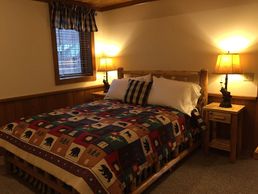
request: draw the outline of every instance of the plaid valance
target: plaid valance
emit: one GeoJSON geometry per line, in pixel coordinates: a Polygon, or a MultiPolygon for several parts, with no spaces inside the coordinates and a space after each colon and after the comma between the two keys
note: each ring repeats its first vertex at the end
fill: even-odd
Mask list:
{"type": "Polygon", "coordinates": [[[63,29],[70,29],[79,31],[84,32],[94,32],[98,31],[95,20],[95,10],[88,8],[84,6],[73,4],[68,4],[60,0],[55,0],[50,3],[51,18],[52,26],[56,28],[63,29]]]}

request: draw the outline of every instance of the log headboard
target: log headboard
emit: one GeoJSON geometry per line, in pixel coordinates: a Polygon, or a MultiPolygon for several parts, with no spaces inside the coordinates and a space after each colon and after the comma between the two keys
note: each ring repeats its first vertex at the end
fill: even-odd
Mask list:
{"type": "Polygon", "coordinates": [[[125,70],[122,68],[118,68],[118,78],[120,79],[126,77],[135,77],[150,74],[153,76],[161,77],[160,76],[170,79],[181,81],[193,82],[199,84],[202,88],[201,92],[201,96],[198,101],[198,105],[197,106],[201,113],[203,112],[202,107],[206,105],[208,101],[207,84],[208,86],[208,74],[207,70],[193,71],[173,71],[153,70],[146,70],[142,71],[138,70],[129,71],[125,70]]]}

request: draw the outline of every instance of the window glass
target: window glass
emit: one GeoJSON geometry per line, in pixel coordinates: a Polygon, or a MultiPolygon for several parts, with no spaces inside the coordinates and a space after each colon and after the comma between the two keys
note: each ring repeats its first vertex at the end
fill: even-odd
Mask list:
{"type": "Polygon", "coordinates": [[[83,73],[83,68],[81,60],[80,36],[79,32],[75,30],[57,29],[56,30],[56,36],[57,50],[58,60],[59,76],[62,77],[81,74],[83,73]]]}

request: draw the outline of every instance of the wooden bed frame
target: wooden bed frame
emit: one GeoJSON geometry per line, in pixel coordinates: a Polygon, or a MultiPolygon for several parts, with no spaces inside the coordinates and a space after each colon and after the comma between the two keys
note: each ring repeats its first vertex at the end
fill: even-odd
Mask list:
{"type": "MultiPolygon", "coordinates": [[[[41,182],[52,190],[56,193],[68,194],[77,194],[78,192],[72,187],[67,185],[63,182],[44,171],[34,166],[11,153],[5,150],[5,159],[6,165],[10,172],[17,171],[17,169],[27,174],[37,180],[41,182]]],[[[202,107],[207,104],[207,100],[208,96],[207,94],[208,74],[206,70],[196,71],[124,71],[123,68],[118,68],[118,78],[120,79],[124,77],[132,77],[146,75],[150,73],[155,76],[162,76],[169,79],[184,81],[194,82],[199,84],[202,88],[201,92],[201,96],[198,102],[198,108],[202,114],[202,107]]],[[[154,164],[149,171],[145,170],[138,176],[134,178],[133,183],[130,189],[133,194],[141,193],[153,183],[161,176],[166,172],[172,168],[176,164],[184,158],[196,148],[200,145],[200,141],[198,142],[194,142],[190,141],[187,149],[179,152],[179,148],[173,153],[174,157],[162,165],[158,164],[154,164]]]]}

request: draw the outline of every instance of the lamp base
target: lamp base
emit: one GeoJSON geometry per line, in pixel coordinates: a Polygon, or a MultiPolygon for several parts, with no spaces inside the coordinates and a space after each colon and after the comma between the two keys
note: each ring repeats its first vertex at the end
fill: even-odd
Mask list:
{"type": "Polygon", "coordinates": [[[223,97],[223,98],[220,104],[220,107],[228,108],[232,107],[231,102],[232,95],[231,97],[230,93],[231,92],[229,92],[224,88],[222,87],[220,91],[222,93],[223,97]]]}
{"type": "Polygon", "coordinates": [[[224,99],[222,102],[221,100],[220,107],[227,108],[231,108],[232,107],[231,102],[224,102],[224,99]]]}
{"type": "Polygon", "coordinates": [[[104,85],[104,93],[108,92],[109,88],[110,88],[110,84],[108,83],[109,82],[104,79],[103,81],[104,85]]]}

